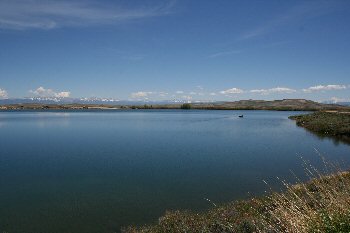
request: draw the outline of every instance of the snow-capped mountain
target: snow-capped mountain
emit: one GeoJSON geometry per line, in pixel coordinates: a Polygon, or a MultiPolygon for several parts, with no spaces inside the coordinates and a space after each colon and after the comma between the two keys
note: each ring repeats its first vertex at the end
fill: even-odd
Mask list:
{"type": "Polygon", "coordinates": [[[158,101],[152,100],[121,100],[110,98],[100,98],[96,97],[88,98],[71,98],[49,97],[30,97],[26,98],[1,99],[0,100],[0,105],[9,104],[26,104],[30,103],[49,104],[93,104],[116,105],[128,105],[159,104],[163,104],[190,103],[213,102],[211,101],[193,101],[177,99],[169,100],[162,100],[158,101]]]}

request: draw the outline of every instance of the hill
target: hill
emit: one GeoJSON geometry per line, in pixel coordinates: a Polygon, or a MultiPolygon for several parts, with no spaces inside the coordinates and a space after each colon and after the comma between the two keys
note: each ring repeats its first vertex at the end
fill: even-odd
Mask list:
{"type": "MultiPolygon", "coordinates": [[[[328,110],[349,110],[349,107],[333,104],[325,104],[303,99],[285,99],[281,100],[275,100],[271,101],[259,100],[243,100],[232,102],[225,102],[203,103],[195,103],[191,104],[191,108],[196,109],[206,109],[239,110],[279,110],[281,111],[286,110],[290,111],[296,110],[305,111],[328,110]]],[[[171,108],[180,105],[167,105],[162,107],[167,107],[171,108]]]]}
{"type": "MultiPolygon", "coordinates": [[[[281,100],[275,100],[271,101],[259,100],[243,100],[232,102],[223,102],[201,103],[191,103],[187,109],[196,109],[219,110],[267,110],[290,111],[306,111],[329,110],[336,110],[349,111],[350,107],[333,104],[325,104],[303,99],[285,99],[281,100]]],[[[109,103],[100,104],[84,103],[64,103],[46,104],[39,102],[34,103],[8,104],[0,105],[0,109],[8,109],[12,110],[21,109],[73,109],[120,109],[118,108],[127,109],[181,109],[184,103],[168,103],[164,104],[154,103],[155,104],[147,103],[136,103],[128,102],[122,103],[118,102],[113,104],[109,103]]]]}

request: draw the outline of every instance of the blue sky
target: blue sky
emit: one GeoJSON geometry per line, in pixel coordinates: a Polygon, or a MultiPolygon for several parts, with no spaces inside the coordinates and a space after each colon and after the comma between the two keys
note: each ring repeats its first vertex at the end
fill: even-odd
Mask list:
{"type": "Polygon", "coordinates": [[[127,100],[128,99],[169,100],[173,99],[200,100],[276,99],[289,98],[304,98],[320,101],[327,100],[350,101],[350,0],[315,1],[244,1],[222,0],[218,1],[206,0],[152,0],[148,1],[116,0],[0,0],[0,98],[30,97],[35,96],[58,97],[103,97],[127,100]]]}

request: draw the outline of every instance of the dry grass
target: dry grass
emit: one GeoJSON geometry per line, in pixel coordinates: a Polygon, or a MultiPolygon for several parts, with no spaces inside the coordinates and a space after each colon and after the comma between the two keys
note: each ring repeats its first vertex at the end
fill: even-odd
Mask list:
{"type": "Polygon", "coordinates": [[[124,232],[134,233],[138,232],[149,233],[173,232],[178,233],[203,232],[261,232],[265,233],[280,232],[301,233],[312,232],[350,232],[350,173],[341,171],[330,164],[325,164],[328,175],[321,173],[310,165],[305,162],[305,170],[310,178],[310,182],[292,185],[282,181],[286,188],[285,192],[278,193],[274,192],[265,197],[243,201],[232,202],[222,206],[214,208],[208,212],[199,214],[188,212],[169,212],[159,219],[159,223],[153,226],[137,227],[130,227],[124,230],[124,232]]]}
{"type": "Polygon", "coordinates": [[[287,191],[283,193],[275,193],[268,197],[270,203],[266,207],[266,213],[262,215],[263,223],[263,227],[258,230],[261,232],[345,232],[350,232],[350,172],[336,172],[331,175],[326,176],[322,175],[316,171],[307,170],[314,176],[318,176],[306,184],[301,183],[297,185],[292,186],[285,183],[287,191]]]}

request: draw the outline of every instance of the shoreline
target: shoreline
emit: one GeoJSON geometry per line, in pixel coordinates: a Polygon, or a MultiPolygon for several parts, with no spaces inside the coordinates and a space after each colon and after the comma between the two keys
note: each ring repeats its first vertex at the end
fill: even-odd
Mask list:
{"type": "Polygon", "coordinates": [[[75,103],[57,104],[29,103],[7,104],[0,105],[0,111],[17,110],[87,110],[91,109],[104,110],[122,110],[153,109],[157,110],[162,109],[179,109],[188,110],[192,109],[199,110],[261,110],[284,111],[346,111],[350,112],[350,107],[346,106],[331,104],[324,104],[302,99],[284,99],[282,100],[265,101],[263,100],[243,100],[231,102],[196,103],[190,103],[158,104],[152,104],[148,103],[142,104],[118,104],[114,105],[102,104],[87,104],[75,103]]]}
{"type": "MultiPolygon", "coordinates": [[[[243,233],[266,232],[298,232],[302,233],[315,232],[350,232],[350,172],[335,171],[331,174],[321,174],[310,165],[307,165],[307,169],[316,174],[309,181],[295,184],[291,184],[281,181],[285,187],[285,191],[281,192],[277,192],[270,190],[267,195],[262,196],[245,200],[239,200],[214,207],[205,212],[197,213],[189,211],[167,211],[164,216],[160,217],[157,223],[153,225],[137,226],[131,226],[121,229],[123,233],[150,233],[195,232],[225,232],[234,233],[239,232],[243,233]]],[[[331,163],[326,166],[332,167],[331,163]]]]}
{"type": "Polygon", "coordinates": [[[348,144],[350,143],[350,112],[326,111],[320,111],[310,114],[300,115],[294,116],[290,116],[289,119],[296,121],[296,125],[305,129],[319,137],[322,138],[326,137],[342,141],[348,144]]]}

